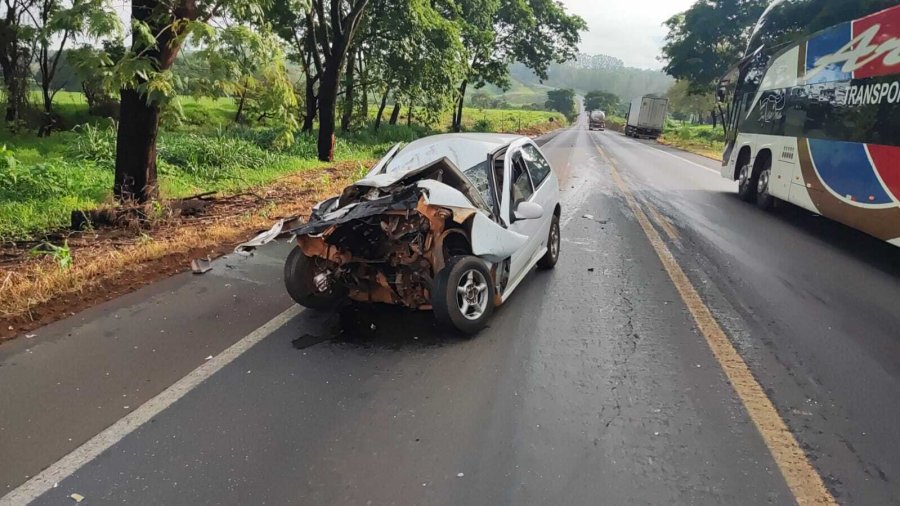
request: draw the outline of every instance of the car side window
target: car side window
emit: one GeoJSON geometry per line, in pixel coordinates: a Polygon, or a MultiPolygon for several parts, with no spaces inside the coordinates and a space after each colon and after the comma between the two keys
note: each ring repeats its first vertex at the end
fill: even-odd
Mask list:
{"type": "Polygon", "coordinates": [[[527,145],[522,148],[522,155],[526,163],[532,179],[535,189],[547,178],[551,171],[550,164],[534,146],[527,145]]]}
{"type": "Polygon", "coordinates": [[[520,151],[514,155],[512,159],[513,164],[511,172],[512,209],[521,202],[527,200],[533,195],[533,186],[524,160],[520,151]]]}

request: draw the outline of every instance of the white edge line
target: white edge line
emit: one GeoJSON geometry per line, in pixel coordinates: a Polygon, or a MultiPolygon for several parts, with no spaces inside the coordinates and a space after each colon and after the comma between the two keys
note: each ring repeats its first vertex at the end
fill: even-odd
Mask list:
{"type": "Polygon", "coordinates": [[[29,503],[53,488],[57,484],[74,473],[82,467],[190,392],[200,384],[277,330],[303,310],[300,306],[294,305],[240,340],[213,358],[207,361],[154,397],[18,487],[0,499],[0,506],[9,506],[29,503]]]}
{"type": "Polygon", "coordinates": [[[661,149],[642,143],[638,143],[648,148],[671,157],[678,159],[684,162],[695,166],[715,174],[721,176],[721,172],[689,160],[680,156],[673,154],[661,149]]]}

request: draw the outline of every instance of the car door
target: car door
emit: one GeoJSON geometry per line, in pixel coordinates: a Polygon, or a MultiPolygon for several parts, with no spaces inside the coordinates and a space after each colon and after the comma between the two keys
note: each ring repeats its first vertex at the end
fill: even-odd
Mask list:
{"type": "Polygon", "coordinates": [[[540,220],[541,224],[539,235],[540,241],[538,249],[542,250],[547,244],[553,213],[559,202],[559,184],[556,176],[547,160],[536,146],[530,143],[523,146],[521,151],[530,175],[535,189],[534,202],[542,206],[544,214],[540,220]]]}
{"type": "Polygon", "coordinates": [[[504,184],[506,188],[503,208],[507,209],[507,217],[510,230],[529,238],[520,250],[513,254],[510,259],[510,279],[515,283],[525,272],[530,266],[535,255],[541,245],[541,231],[544,220],[540,219],[519,220],[515,218],[515,209],[520,202],[533,201],[535,195],[532,181],[520,148],[509,149],[505,171],[504,184]]]}

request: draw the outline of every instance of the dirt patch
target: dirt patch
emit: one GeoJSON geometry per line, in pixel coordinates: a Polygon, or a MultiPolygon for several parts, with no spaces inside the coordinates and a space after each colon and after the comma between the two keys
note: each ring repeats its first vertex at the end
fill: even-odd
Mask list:
{"type": "Polygon", "coordinates": [[[305,171],[285,177],[271,184],[239,195],[219,196],[189,216],[162,213],[150,221],[122,228],[101,228],[87,232],[59,232],[47,238],[49,243],[63,247],[63,252],[32,242],[0,245],[0,342],[71,315],[95,304],[133,291],[145,285],[190,269],[191,259],[221,256],[262,230],[268,229],[276,219],[308,215],[312,204],[338,192],[350,182],[361,165],[356,162],[347,162],[328,168],[305,171]],[[48,253],[36,253],[41,248],[48,253]]]}

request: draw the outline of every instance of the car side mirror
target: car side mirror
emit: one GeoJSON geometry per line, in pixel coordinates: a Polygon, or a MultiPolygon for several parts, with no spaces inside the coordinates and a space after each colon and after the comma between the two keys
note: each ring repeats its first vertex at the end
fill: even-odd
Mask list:
{"type": "Polygon", "coordinates": [[[542,206],[536,203],[524,201],[518,204],[514,213],[515,220],[525,220],[538,219],[542,217],[544,212],[542,206]]]}

